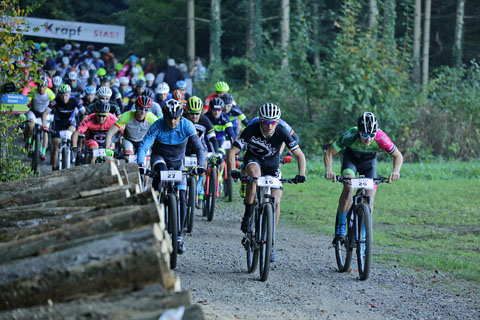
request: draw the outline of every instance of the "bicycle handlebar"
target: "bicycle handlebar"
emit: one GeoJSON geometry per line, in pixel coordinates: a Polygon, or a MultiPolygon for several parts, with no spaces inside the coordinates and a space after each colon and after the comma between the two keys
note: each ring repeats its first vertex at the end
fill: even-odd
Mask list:
{"type": "MultiPolygon", "coordinates": [[[[159,172],[148,169],[146,169],[145,174],[146,175],[152,178],[154,178],[158,176],[159,174],[159,172]]],[[[182,174],[191,175],[196,175],[195,168],[191,169],[189,169],[182,171],[182,174]]]]}
{"type": "MultiPolygon", "coordinates": [[[[245,176],[241,176],[239,180],[243,181],[241,182],[252,183],[259,179],[257,177],[245,176]]],[[[290,178],[286,179],[278,179],[283,183],[298,184],[295,179],[296,178],[290,178]]]]}
{"type": "MultiPolygon", "coordinates": [[[[388,183],[388,177],[379,177],[375,178],[366,178],[369,179],[374,179],[372,180],[378,184],[381,183],[388,183]]],[[[351,178],[345,177],[338,175],[336,177],[337,182],[348,183],[351,179],[355,179],[356,178],[351,178]]]]}

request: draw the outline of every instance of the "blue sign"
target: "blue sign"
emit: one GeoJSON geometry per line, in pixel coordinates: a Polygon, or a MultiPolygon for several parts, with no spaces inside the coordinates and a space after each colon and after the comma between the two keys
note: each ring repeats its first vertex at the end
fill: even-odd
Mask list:
{"type": "Polygon", "coordinates": [[[10,104],[24,104],[28,103],[28,99],[25,95],[19,94],[3,94],[1,98],[1,103],[10,104]]]}

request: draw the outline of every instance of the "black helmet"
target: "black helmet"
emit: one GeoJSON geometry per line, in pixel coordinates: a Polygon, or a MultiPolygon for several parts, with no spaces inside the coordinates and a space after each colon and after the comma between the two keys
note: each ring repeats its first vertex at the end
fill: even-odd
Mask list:
{"type": "Polygon", "coordinates": [[[375,116],[372,112],[365,112],[358,118],[357,123],[357,127],[359,131],[359,132],[364,133],[373,134],[371,133],[376,133],[378,129],[378,122],[375,116]]]}
{"type": "Polygon", "coordinates": [[[98,99],[94,106],[94,112],[97,113],[104,114],[109,112],[110,110],[110,104],[104,100],[100,99],[99,101],[98,99]]]}
{"type": "Polygon", "coordinates": [[[233,96],[229,93],[226,93],[222,95],[221,98],[227,106],[227,104],[232,104],[234,99],[233,100],[233,96]]]}
{"type": "Polygon", "coordinates": [[[209,103],[210,110],[211,109],[217,109],[221,108],[223,110],[225,108],[225,104],[223,100],[220,98],[214,97],[216,98],[211,99],[209,103]]]}
{"type": "Polygon", "coordinates": [[[142,79],[138,79],[136,82],[137,87],[140,88],[146,88],[146,82],[142,79]]]}
{"type": "Polygon", "coordinates": [[[110,82],[112,79],[113,78],[109,75],[107,74],[99,77],[101,83],[108,82],[110,82]]]}
{"type": "Polygon", "coordinates": [[[183,108],[181,102],[174,99],[170,99],[165,102],[162,106],[162,111],[165,118],[170,118],[168,119],[176,118],[182,114],[183,110],[183,108]]]}
{"type": "Polygon", "coordinates": [[[145,88],[147,89],[143,92],[143,95],[150,97],[152,99],[156,98],[155,97],[155,94],[153,90],[149,88],[145,88]]]}

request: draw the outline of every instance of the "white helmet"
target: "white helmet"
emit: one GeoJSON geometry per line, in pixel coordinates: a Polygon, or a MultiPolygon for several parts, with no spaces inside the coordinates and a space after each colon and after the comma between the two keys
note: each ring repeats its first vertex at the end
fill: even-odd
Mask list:
{"type": "Polygon", "coordinates": [[[133,87],[134,84],[135,86],[138,80],[138,78],[134,76],[134,78],[133,76],[130,80],[130,82],[133,87]]]}
{"type": "Polygon", "coordinates": [[[62,63],[66,65],[68,65],[70,61],[71,60],[67,57],[63,57],[62,59],[62,63]]]}
{"type": "Polygon", "coordinates": [[[136,76],[137,75],[141,72],[140,71],[138,67],[134,67],[131,69],[131,73],[136,76]]]}
{"type": "Polygon", "coordinates": [[[62,78],[59,76],[55,76],[55,78],[54,76],[52,80],[53,82],[53,86],[58,87],[62,84],[62,78]]]}
{"type": "Polygon", "coordinates": [[[68,79],[71,80],[77,80],[77,72],[73,71],[70,71],[68,74],[68,79]]]}
{"type": "Polygon", "coordinates": [[[158,94],[168,94],[170,90],[169,85],[165,82],[161,82],[157,87],[155,91],[158,94]]]}
{"type": "Polygon", "coordinates": [[[277,121],[280,119],[281,113],[280,109],[277,105],[270,103],[269,103],[262,105],[259,109],[259,116],[260,120],[272,120],[277,121]]]}
{"type": "Polygon", "coordinates": [[[126,76],[122,77],[119,79],[119,83],[122,84],[127,84],[128,86],[129,81],[128,77],[124,77],[126,76]]]}
{"type": "Polygon", "coordinates": [[[102,86],[98,89],[97,93],[99,97],[104,98],[102,97],[106,97],[110,98],[112,94],[112,90],[108,87],[106,86],[102,86]]]}
{"type": "Polygon", "coordinates": [[[153,81],[155,80],[155,76],[151,73],[147,73],[145,76],[145,80],[148,81],[153,81]]]}

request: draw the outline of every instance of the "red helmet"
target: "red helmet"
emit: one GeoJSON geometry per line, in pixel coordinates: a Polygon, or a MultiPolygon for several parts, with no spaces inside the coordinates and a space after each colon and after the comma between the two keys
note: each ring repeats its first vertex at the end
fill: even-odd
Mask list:
{"type": "Polygon", "coordinates": [[[174,90],[172,95],[175,100],[183,102],[182,101],[184,100],[184,96],[185,96],[184,92],[178,89],[176,90],[174,90]]]}
{"type": "Polygon", "coordinates": [[[138,97],[135,103],[136,109],[141,108],[148,109],[152,106],[153,102],[153,100],[149,97],[145,95],[142,95],[138,97]]]}

